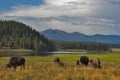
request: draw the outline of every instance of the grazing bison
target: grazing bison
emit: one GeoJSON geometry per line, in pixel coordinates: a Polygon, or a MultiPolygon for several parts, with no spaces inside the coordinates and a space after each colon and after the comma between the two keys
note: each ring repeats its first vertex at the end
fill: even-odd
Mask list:
{"type": "Polygon", "coordinates": [[[89,62],[89,58],[86,56],[81,56],[80,58],[80,62],[85,65],[87,66],[89,62]]]}
{"type": "Polygon", "coordinates": [[[77,59],[76,64],[79,65],[79,60],[78,61],[77,59]]]}
{"type": "Polygon", "coordinates": [[[60,58],[58,57],[57,56],[54,60],[54,62],[60,62],[60,58]]]}
{"type": "Polygon", "coordinates": [[[94,68],[101,68],[100,63],[101,65],[100,59],[98,58],[93,58],[95,59],[91,59],[90,61],[93,65],[94,68]]]}
{"type": "Polygon", "coordinates": [[[14,67],[12,68],[16,69],[17,67],[18,66],[23,66],[21,67],[25,68],[25,59],[22,57],[11,57],[8,64],[5,66],[8,68],[14,67]]]}

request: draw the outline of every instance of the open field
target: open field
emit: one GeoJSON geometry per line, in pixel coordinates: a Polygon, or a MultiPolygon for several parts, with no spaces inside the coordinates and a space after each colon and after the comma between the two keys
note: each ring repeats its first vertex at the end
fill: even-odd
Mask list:
{"type": "Polygon", "coordinates": [[[119,80],[120,78],[120,54],[78,54],[75,54],[71,55],[58,55],[42,57],[38,56],[29,56],[25,57],[26,61],[26,67],[25,69],[21,69],[19,66],[15,72],[13,69],[6,69],[5,66],[7,63],[10,57],[0,57],[0,80],[119,80]],[[102,63],[102,69],[94,69],[90,63],[88,66],[89,67],[82,66],[81,63],[78,67],[76,64],[76,60],[79,60],[79,57],[83,55],[85,55],[89,57],[90,59],[95,57],[99,57],[101,59],[102,63]],[[65,61],[66,66],[65,67],[61,67],[57,64],[53,63],[53,59],[57,56],[59,56],[64,63],[65,61]]]}
{"type": "Polygon", "coordinates": [[[7,69],[3,66],[6,64],[2,63],[1,64],[3,65],[0,65],[0,80],[119,80],[120,78],[120,64],[114,63],[110,63],[102,64],[102,69],[95,69],[90,65],[87,67],[79,65],[81,66],[74,65],[76,64],[74,63],[66,63],[66,66],[65,67],[61,67],[54,63],[46,63],[48,62],[40,63],[35,62],[33,63],[28,63],[26,64],[26,68],[21,70],[19,66],[15,72],[13,69],[7,69]]]}
{"type": "Polygon", "coordinates": [[[111,48],[112,52],[116,52],[120,53],[120,48],[112,48],[112,50],[111,48]]]}
{"type": "Polygon", "coordinates": [[[27,49],[0,49],[0,54],[1,58],[3,56],[10,56],[14,55],[17,56],[24,55],[25,56],[34,55],[36,53],[34,51],[27,49]]]}
{"type": "MultiPolygon", "coordinates": [[[[38,56],[27,56],[24,58],[28,61],[26,62],[52,62],[53,60],[56,56],[60,57],[62,61],[69,62],[73,62],[77,60],[79,60],[80,56],[83,56],[84,55],[89,57],[89,59],[98,57],[99,58],[100,58],[102,62],[120,62],[120,53],[108,53],[110,54],[107,53],[105,54],[69,54],[61,55],[61,54],[50,56],[42,56],[44,57],[38,56]]],[[[6,61],[4,62],[8,61],[9,57],[0,57],[0,62],[3,62],[6,61]]]]}
{"type": "Polygon", "coordinates": [[[25,49],[0,49],[0,51],[28,51],[28,52],[33,50],[25,49]]]}

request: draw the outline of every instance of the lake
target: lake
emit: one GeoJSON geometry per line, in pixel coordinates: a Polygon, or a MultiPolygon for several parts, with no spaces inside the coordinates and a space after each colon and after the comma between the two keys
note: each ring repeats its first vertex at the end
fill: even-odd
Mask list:
{"type": "Polygon", "coordinates": [[[89,52],[67,52],[59,51],[55,51],[53,52],[41,52],[45,55],[47,55],[48,53],[48,55],[61,54],[85,54],[89,52]]]}

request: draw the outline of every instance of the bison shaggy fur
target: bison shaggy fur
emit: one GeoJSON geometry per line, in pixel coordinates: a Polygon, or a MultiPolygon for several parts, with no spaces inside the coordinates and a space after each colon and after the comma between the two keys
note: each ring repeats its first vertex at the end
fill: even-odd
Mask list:
{"type": "Polygon", "coordinates": [[[25,68],[25,59],[22,57],[14,56],[16,57],[12,57],[9,59],[9,63],[5,66],[8,68],[14,67],[12,68],[16,69],[18,65],[19,66],[23,66],[21,67],[25,68]]]}
{"type": "Polygon", "coordinates": [[[57,56],[54,60],[54,62],[60,62],[60,58],[58,57],[57,56]]]}
{"type": "Polygon", "coordinates": [[[80,59],[80,61],[82,64],[87,66],[89,62],[89,58],[86,56],[81,56],[80,59]]]}
{"type": "Polygon", "coordinates": [[[90,61],[93,65],[94,68],[101,68],[101,63],[99,58],[93,58],[95,59],[91,59],[90,61]]]}

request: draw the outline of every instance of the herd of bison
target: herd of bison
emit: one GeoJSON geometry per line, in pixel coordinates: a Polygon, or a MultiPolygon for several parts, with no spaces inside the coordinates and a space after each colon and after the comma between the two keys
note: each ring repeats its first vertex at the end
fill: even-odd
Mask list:
{"type": "MultiPolygon", "coordinates": [[[[82,56],[79,58],[81,59],[76,61],[76,65],[80,65],[80,63],[83,65],[87,66],[89,62],[92,63],[93,67],[95,68],[99,68],[100,70],[101,66],[100,63],[100,59],[98,58],[96,58],[89,60],[90,59],[86,56],[82,56]]],[[[9,68],[13,67],[15,69],[19,66],[23,67],[24,69],[25,67],[25,58],[18,56],[14,56],[16,57],[11,57],[8,64],[6,64],[6,67],[9,68]]],[[[56,57],[54,60],[54,62],[60,66],[64,67],[65,66],[66,66],[64,62],[61,61],[59,57],[56,57]]]]}

